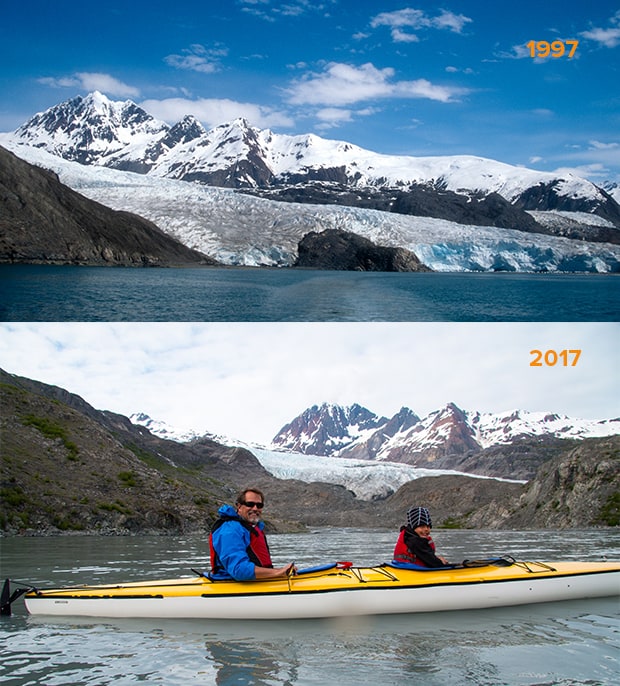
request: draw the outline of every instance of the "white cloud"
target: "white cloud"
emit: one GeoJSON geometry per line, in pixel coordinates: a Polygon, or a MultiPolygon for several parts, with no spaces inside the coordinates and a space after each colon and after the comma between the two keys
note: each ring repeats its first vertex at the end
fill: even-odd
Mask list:
{"type": "Polygon", "coordinates": [[[284,3],[276,2],[272,4],[271,0],[239,0],[243,11],[247,12],[268,21],[273,22],[280,17],[298,17],[310,12],[326,12],[327,8],[336,0],[326,0],[323,2],[317,2],[314,0],[290,0],[284,3]]]}
{"type": "Polygon", "coordinates": [[[90,92],[96,90],[100,91],[110,96],[131,97],[136,97],[140,95],[139,89],[126,84],[112,76],[104,73],[86,72],[79,72],[71,76],[61,77],[56,78],[52,77],[46,77],[38,79],[39,82],[52,87],[59,88],[79,88],[90,92]]]}
{"type": "Polygon", "coordinates": [[[419,42],[419,37],[415,34],[408,33],[404,31],[397,27],[394,27],[391,32],[392,37],[394,41],[400,43],[406,43],[419,42]]]}
{"type": "Polygon", "coordinates": [[[601,163],[590,163],[573,166],[564,166],[554,169],[553,173],[560,175],[565,175],[572,174],[579,177],[588,179],[595,183],[609,180],[609,169],[601,163]]]}
{"type": "Polygon", "coordinates": [[[413,81],[402,81],[395,84],[393,93],[395,97],[400,97],[425,98],[446,103],[452,101],[458,96],[467,92],[465,89],[435,85],[425,79],[420,79],[413,81]]]}
{"type": "Polygon", "coordinates": [[[224,434],[244,440],[268,442],[282,426],[307,407],[324,401],[346,404],[358,402],[376,413],[390,416],[406,405],[421,416],[452,402],[467,410],[498,412],[517,408],[535,411],[552,411],[584,418],[610,418],[620,413],[617,391],[617,345],[619,324],[507,323],[234,323],[26,323],[0,325],[0,358],[5,371],[59,386],[79,395],[95,407],[129,415],[140,410],[181,428],[224,434]],[[533,368],[529,366],[531,349],[582,348],[578,367],[533,368]]]}
{"type": "Polygon", "coordinates": [[[339,108],[333,108],[329,107],[317,110],[316,117],[321,123],[318,128],[329,128],[338,124],[352,121],[354,116],[370,116],[378,111],[374,108],[366,108],[354,110],[339,108]]]}
{"type": "Polygon", "coordinates": [[[439,29],[447,29],[455,33],[462,33],[463,30],[468,23],[472,23],[473,20],[461,14],[455,14],[446,10],[442,10],[440,15],[432,19],[432,26],[439,29]]]}
{"type": "Polygon", "coordinates": [[[616,142],[605,143],[600,141],[592,140],[589,143],[593,149],[600,150],[616,150],[620,149],[620,143],[616,142]]]}
{"type": "Polygon", "coordinates": [[[585,38],[597,42],[606,47],[613,48],[620,45],[620,28],[613,28],[603,29],[599,28],[583,32],[580,34],[585,38]]]}
{"type": "Polygon", "coordinates": [[[612,26],[608,28],[594,28],[580,33],[581,36],[589,40],[591,40],[605,47],[614,48],[620,45],[620,10],[611,17],[609,21],[612,26]]]}
{"type": "Polygon", "coordinates": [[[424,79],[409,81],[393,81],[395,70],[389,67],[380,69],[369,62],[358,67],[342,63],[330,62],[322,73],[309,73],[299,80],[293,82],[288,91],[289,103],[296,104],[324,105],[338,107],[360,102],[385,98],[424,98],[446,102],[450,102],[468,91],[460,88],[435,85],[424,79]]]}
{"type": "Polygon", "coordinates": [[[353,110],[341,108],[328,107],[319,109],[314,113],[318,122],[315,127],[319,131],[323,132],[354,120],[354,117],[360,117],[373,115],[378,111],[376,108],[370,107],[353,110]]]}
{"type": "Polygon", "coordinates": [[[220,58],[228,55],[228,49],[222,46],[217,46],[213,48],[207,48],[200,44],[193,44],[189,48],[182,50],[182,55],[174,54],[169,55],[163,59],[168,65],[179,69],[183,69],[205,73],[212,73],[220,70],[220,58]]]}
{"type": "Polygon", "coordinates": [[[170,123],[175,123],[190,113],[206,126],[211,127],[241,117],[245,118],[253,125],[261,128],[276,127],[289,127],[293,125],[293,121],[286,113],[253,103],[244,103],[228,99],[204,99],[169,98],[160,100],[152,99],[143,101],[141,105],[144,109],[154,116],[170,123]]]}
{"type": "Polygon", "coordinates": [[[352,114],[351,110],[338,108],[324,108],[317,111],[316,115],[319,120],[326,123],[343,122],[348,122],[352,120],[352,114]]]}
{"type": "Polygon", "coordinates": [[[553,170],[557,173],[564,172],[571,172],[576,175],[590,180],[598,184],[608,181],[620,181],[617,174],[617,170],[620,166],[620,143],[613,141],[604,142],[600,140],[592,139],[585,145],[574,145],[569,153],[556,156],[556,163],[562,163],[561,169],[553,170]]]}
{"type": "Polygon", "coordinates": [[[428,29],[448,30],[457,33],[461,33],[466,25],[473,21],[464,15],[442,10],[440,14],[434,17],[419,9],[407,8],[401,10],[380,13],[371,20],[371,28],[386,26],[390,28],[393,42],[416,42],[420,40],[417,34],[412,32],[428,29]]]}
{"type": "Polygon", "coordinates": [[[464,68],[460,68],[450,65],[445,68],[445,71],[449,73],[463,73],[469,75],[474,74],[474,70],[472,68],[468,67],[464,68]]]}
{"type": "Polygon", "coordinates": [[[369,63],[363,65],[359,68],[345,64],[332,62],[327,65],[325,71],[321,74],[311,73],[294,83],[289,89],[289,99],[292,104],[323,104],[336,106],[349,104],[361,101],[390,96],[393,88],[387,81],[394,75],[394,70],[390,68],[378,69],[369,63]]]}
{"type": "MultiPolygon", "coordinates": [[[[521,59],[528,58],[532,59],[530,49],[524,44],[517,44],[512,46],[511,50],[507,52],[503,51],[498,52],[496,56],[503,59],[521,59]]],[[[534,58],[532,62],[540,63],[545,61],[539,58],[534,58]]]]}

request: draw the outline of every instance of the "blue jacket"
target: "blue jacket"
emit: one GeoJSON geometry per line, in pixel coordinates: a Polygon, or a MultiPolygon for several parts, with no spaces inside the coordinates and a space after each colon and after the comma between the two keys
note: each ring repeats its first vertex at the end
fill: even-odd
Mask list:
{"type": "MultiPolygon", "coordinates": [[[[250,531],[241,523],[240,518],[233,507],[229,505],[222,505],[217,512],[220,517],[231,517],[232,519],[221,524],[211,535],[211,543],[227,573],[218,574],[219,579],[232,578],[238,581],[255,580],[255,564],[250,560],[247,550],[250,545],[250,531]]],[[[262,530],[265,526],[261,520],[256,526],[262,530]]]]}

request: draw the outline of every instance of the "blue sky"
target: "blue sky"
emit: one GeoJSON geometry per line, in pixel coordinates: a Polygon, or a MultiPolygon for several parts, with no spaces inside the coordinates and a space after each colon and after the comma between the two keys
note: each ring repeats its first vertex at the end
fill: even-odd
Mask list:
{"type": "Polygon", "coordinates": [[[208,127],[239,116],[280,133],[314,132],[384,153],[419,155],[475,154],[541,170],[571,169],[593,181],[620,180],[620,2],[571,0],[503,2],[447,0],[439,5],[418,0],[187,0],[177,3],[150,1],[32,0],[4,5],[0,30],[0,52],[3,68],[0,77],[0,131],[11,131],[35,113],[71,97],[97,89],[116,100],[132,99],[156,116],[172,123],[192,112],[208,127]],[[532,59],[525,45],[530,41],[579,40],[575,58],[532,59]]]}
{"type": "Polygon", "coordinates": [[[405,405],[422,417],[452,401],[466,411],[503,412],[515,409],[562,413],[574,418],[599,419],[619,417],[620,407],[617,341],[620,329],[619,323],[282,323],[63,323],[8,323],[0,325],[0,366],[7,372],[53,384],[78,394],[95,407],[128,415],[141,411],[178,428],[222,434],[246,441],[269,442],[280,428],[308,407],[325,402],[349,405],[356,402],[381,415],[392,416],[405,405]],[[576,366],[531,367],[530,349],[581,349],[576,366]]]}

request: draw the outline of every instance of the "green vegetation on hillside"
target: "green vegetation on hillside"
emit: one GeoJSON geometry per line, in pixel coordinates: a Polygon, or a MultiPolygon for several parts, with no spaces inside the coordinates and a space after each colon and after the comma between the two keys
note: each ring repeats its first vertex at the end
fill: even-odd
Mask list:
{"type": "Polygon", "coordinates": [[[52,439],[60,439],[69,453],[68,457],[71,461],[77,459],[79,449],[75,442],[70,440],[65,429],[57,423],[46,417],[38,417],[32,414],[29,414],[23,417],[23,424],[26,426],[33,426],[39,430],[45,437],[52,439]]]}

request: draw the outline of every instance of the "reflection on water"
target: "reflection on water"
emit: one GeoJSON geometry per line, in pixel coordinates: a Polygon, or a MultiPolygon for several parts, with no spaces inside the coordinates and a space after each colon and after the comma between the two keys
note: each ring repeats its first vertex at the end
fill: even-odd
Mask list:
{"type": "Polygon", "coordinates": [[[107,620],[103,624],[87,619],[22,619],[6,642],[2,672],[4,684],[66,684],[73,683],[112,684],[150,681],[168,684],[323,684],[335,679],[342,685],[367,683],[369,675],[386,683],[413,683],[421,679],[430,686],[450,684],[502,685],[535,684],[616,684],[620,673],[614,657],[619,647],[620,622],[609,600],[598,600],[470,612],[361,618],[356,620],[254,621],[107,620]]]}
{"type": "MultiPolygon", "coordinates": [[[[426,686],[513,686],[543,684],[610,686],[620,682],[617,657],[620,646],[620,614],[616,598],[486,610],[330,620],[270,621],[150,620],[105,620],[28,617],[19,602],[14,616],[0,618],[1,677],[4,686],[68,684],[116,685],[143,682],[171,686],[192,684],[245,685],[322,685],[336,680],[340,686],[374,682],[386,684],[422,683],[426,686]]],[[[199,537],[142,537],[124,538],[69,537],[52,539],[2,539],[2,575],[46,585],[188,575],[190,567],[207,567],[206,541],[199,537]]],[[[437,530],[434,538],[451,559],[479,557],[505,553],[537,559],[620,558],[620,533],[611,531],[571,532],[466,532],[437,530]]],[[[323,530],[312,533],[272,536],[272,549],[279,560],[295,559],[301,566],[344,557],[365,565],[384,560],[393,545],[394,531],[323,530]]]]}

